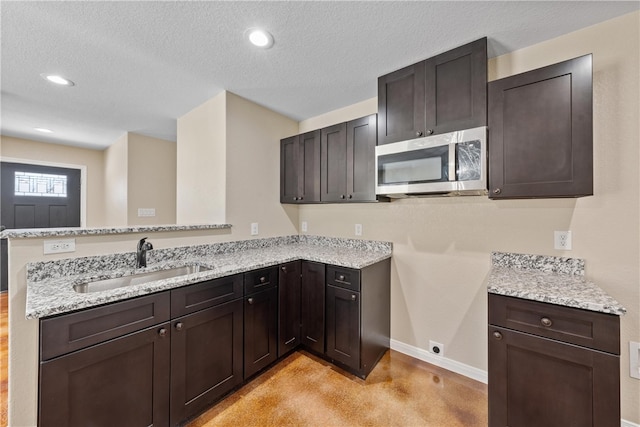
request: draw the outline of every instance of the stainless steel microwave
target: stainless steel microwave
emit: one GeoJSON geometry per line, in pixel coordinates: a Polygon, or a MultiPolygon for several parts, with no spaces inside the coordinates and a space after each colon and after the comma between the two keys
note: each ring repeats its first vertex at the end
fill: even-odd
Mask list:
{"type": "Polygon", "coordinates": [[[470,195],[487,194],[487,127],[469,129],[377,146],[375,159],[376,177],[376,194],[392,198],[434,195],[470,195]]]}

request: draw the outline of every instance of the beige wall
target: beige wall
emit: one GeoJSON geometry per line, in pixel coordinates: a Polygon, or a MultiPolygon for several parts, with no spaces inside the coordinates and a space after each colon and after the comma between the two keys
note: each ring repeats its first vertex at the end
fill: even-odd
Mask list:
{"type": "Polygon", "coordinates": [[[176,143],[174,142],[132,133],[128,133],[128,152],[127,173],[128,177],[127,218],[127,225],[143,225],[176,224],[176,143]],[[138,208],[155,208],[155,217],[138,217],[138,208]]]}
{"type": "Polygon", "coordinates": [[[128,135],[124,134],[104,151],[104,186],[103,193],[105,201],[105,225],[112,226],[123,226],[127,224],[127,209],[128,187],[127,183],[128,177],[127,171],[128,157],[128,135]]]}
{"type": "Polygon", "coordinates": [[[176,195],[177,223],[184,224],[225,223],[226,155],[226,101],[227,93],[223,92],[181,117],[177,121],[177,191],[176,195]]]}
{"type": "Polygon", "coordinates": [[[0,158],[6,158],[51,163],[63,165],[86,166],[86,226],[92,227],[104,224],[104,208],[103,189],[104,181],[103,152],[99,151],[55,144],[45,143],[5,136],[0,136],[0,158]]]}
{"type": "MultiPolygon", "coordinates": [[[[628,314],[621,318],[621,387],[623,419],[640,423],[640,381],[629,377],[628,341],[640,341],[640,211],[639,206],[640,110],[640,52],[639,13],[634,13],[490,60],[489,79],[496,79],[593,52],[594,68],[594,196],[577,199],[490,201],[485,197],[430,198],[395,201],[391,203],[348,205],[309,205],[300,207],[300,221],[307,221],[309,234],[354,237],[354,223],[363,223],[363,238],[387,240],[394,242],[392,281],[392,339],[422,349],[427,349],[429,339],[444,343],[445,357],[483,370],[487,370],[487,350],[486,327],[487,317],[485,280],[490,267],[490,251],[503,251],[576,257],[586,259],[587,276],[626,306],[628,314]],[[553,249],[553,230],[571,230],[573,234],[573,251],[557,251],[553,249]]],[[[355,112],[343,108],[341,118],[328,114],[300,123],[300,133],[352,118],[355,112]]],[[[364,110],[362,103],[353,106],[359,116],[377,111],[372,99],[364,110]]]]}
{"type": "Polygon", "coordinates": [[[259,224],[259,237],[267,237],[297,234],[298,216],[298,209],[291,205],[283,205],[279,203],[279,189],[280,139],[297,133],[298,127],[297,122],[231,93],[227,93],[227,122],[226,191],[227,221],[233,225],[233,237],[244,238],[250,237],[250,224],[254,222],[259,224]]]}

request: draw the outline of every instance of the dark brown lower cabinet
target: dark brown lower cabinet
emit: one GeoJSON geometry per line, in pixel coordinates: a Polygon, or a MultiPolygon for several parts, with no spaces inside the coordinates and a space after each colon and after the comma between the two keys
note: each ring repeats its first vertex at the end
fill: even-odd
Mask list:
{"type": "Polygon", "coordinates": [[[390,260],[385,260],[358,270],[330,265],[326,266],[326,357],[362,378],[366,377],[390,346],[390,260]]]}
{"type": "Polygon", "coordinates": [[[360,367],[360,293],[337,287],[328,285],[326,291],[327,316],[326,321],[326,355],[332,359],[342,363],[358,371],[360,367]]]}
{"type": "Polygon", "coordinates": [[[133,333],[56,358],[41,363],[40,371],[39,410],[39,427],[131,426],[169,426],[170,336],[170,326],[166,323],[133,333]]]}
{"type": "Polygon", "coordinates": [[[620,426],[620,395],[619,346],[612,353],[578,345],[575,342],[588,340],[590,347],[600,347],[611,348],[615,343],[611,336],[620,335],[617,316],[506,297],[489,295],[489,427],[515,426],[522,427],[556,427],[577,426],[583,427],[620,426]],[[553,338],[566,335],[568,342],[553,338]],[[601,328],[600,323],[606,323],[608,328],[601,328]]]}
{"type": "Polygon", "coordinates": [[[278,286],[279,302],[278,306],[279,312],[279,332],[278,357],[282,357],[300,344],[301,332],[301,261],[294,261],[280,266],[278,286]]]}
{"type": "Polygon", "coordinates": [[[301,265],[302,274],[301,297],[301,336],[302,344],[309,349],[317,353],[323,354],[325,349],[325,264],[308,261],[303,261],[301,265]]]}
{"type": "Polygon", "coordinates": [[[278,356],[278,288],[274,285],[272,288],[244,297],[244,379],[248,378],[274,362],[278,356]]]}
{"type": "Polygon", "coordinates": [[[181,421],[199,413],[243,381],[243,301],[239,299],[182,317],[172,321],[171,358],[171,425],[178,425],[181,421]]]}

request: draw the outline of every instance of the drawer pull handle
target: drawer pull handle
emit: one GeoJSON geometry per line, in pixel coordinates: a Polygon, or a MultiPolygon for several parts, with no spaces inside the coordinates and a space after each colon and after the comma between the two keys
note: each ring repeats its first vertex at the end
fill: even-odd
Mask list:
{"type": "Polygon", "coordinates": [[[167,332],[166,328],[162,328],[158,331],[158,335],[162,338],[164,338],[166,336],[167,332]]]}
{"type": "Polygon", "coordinates": [[[183,328],[183,323],[181,322],[177,322],[179,323],[176,323],[175,327],[177,331],[181,331],[183,328]]]}
{"type": "Polygon", "coordinates": [[[493,331],[493,337],[498,340],[500,340],[504,337],[503,336],[499,331],[495,331],[494,333],[493,331]]]}
{"type": "Polygon", "coordinates": [[[253,298],[249,298],[247,301],[249,305],[253,304],[254,300],[253,298]]]}
{"type": "Polygon", "coordinates": [[[343,275],[339,275],[338,279],[339,281],[343,281],[345,280],[345,276],[343,275]]]}
{"type": "Polygon", "coordinates": [[[544,317],[540,319],[541,324],[545,327],[548,327],[552,326],[553,323],[552,320],[546,317],[544,317]]]}
{"type": "Polygon", "coordinates": [[[262,278],[261,276],[259,280],[260,282],[261,283],[265,283],[266,281],[266,277],[262,276],[262,278]]]}

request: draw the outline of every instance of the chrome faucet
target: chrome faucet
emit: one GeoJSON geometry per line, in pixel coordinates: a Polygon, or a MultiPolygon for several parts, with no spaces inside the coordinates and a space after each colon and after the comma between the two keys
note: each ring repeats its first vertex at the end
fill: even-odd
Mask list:
{"type": "Polygon", "coordinates": [[[149,242],[146,242],[147,237],[140,239],[137,245],[136,266],[138,268],[145,267],[147,266],[146,259],[147,251],[153,249],[153,245],[149,242]]]}

